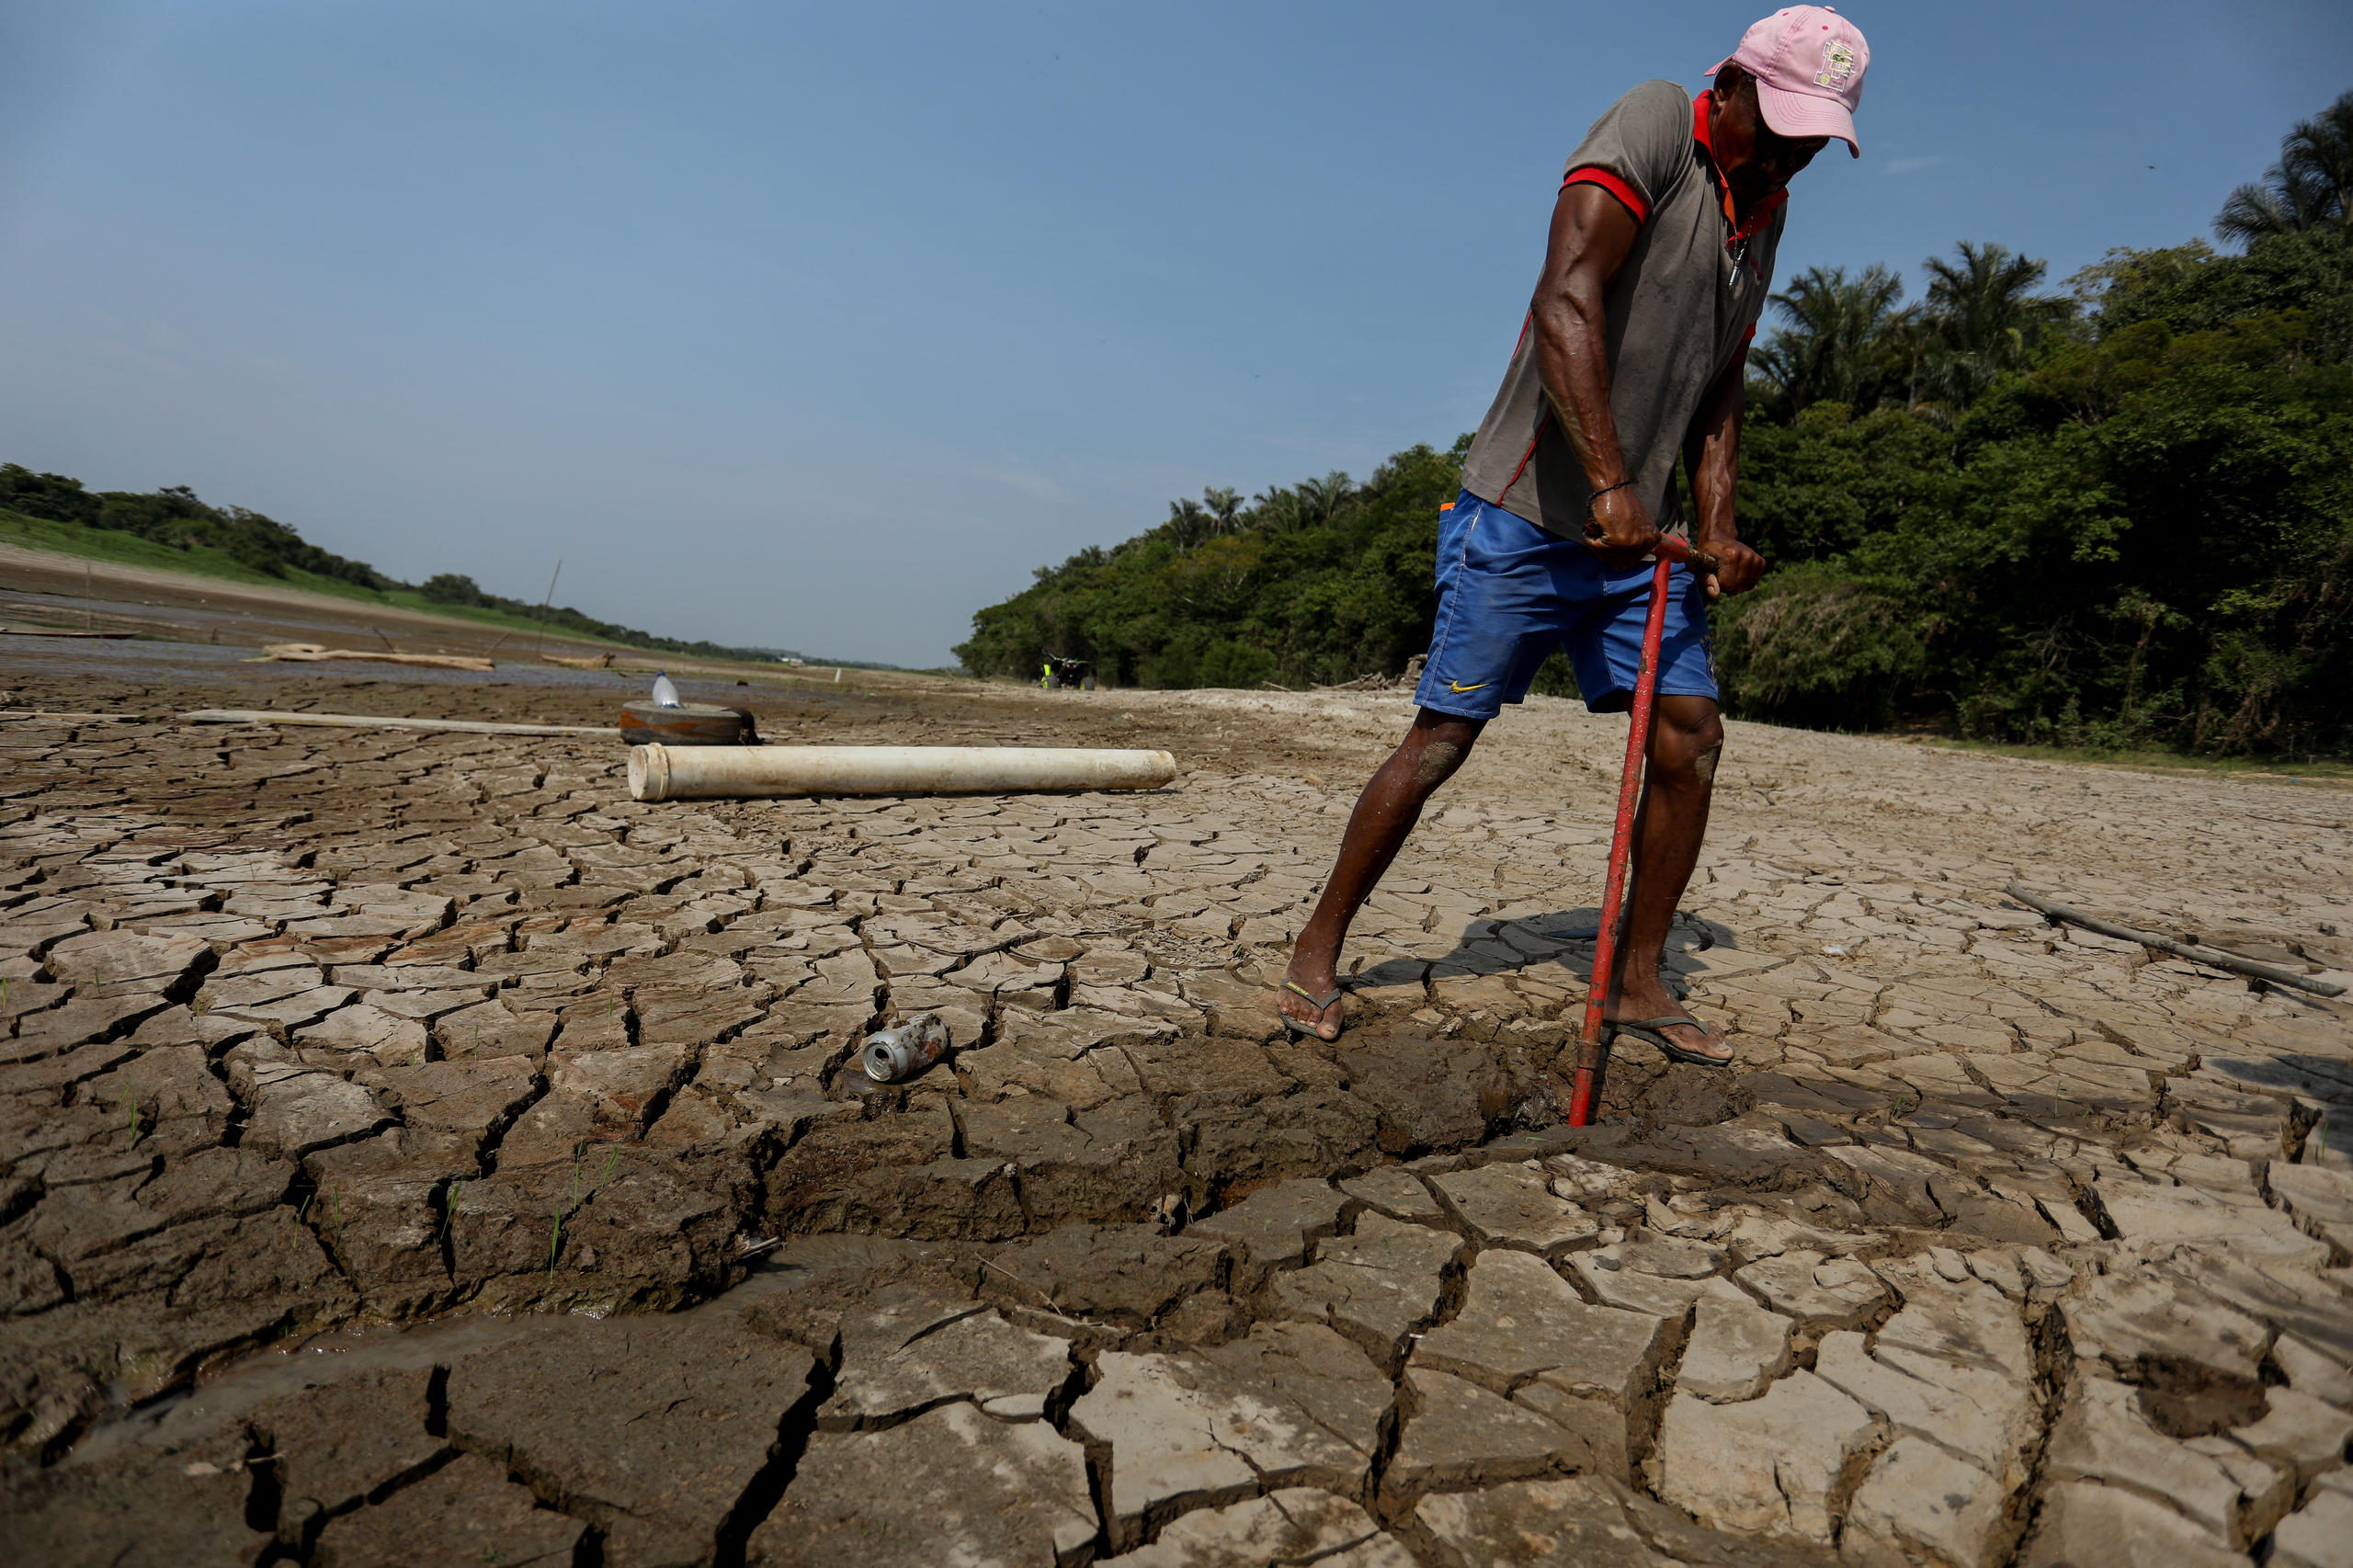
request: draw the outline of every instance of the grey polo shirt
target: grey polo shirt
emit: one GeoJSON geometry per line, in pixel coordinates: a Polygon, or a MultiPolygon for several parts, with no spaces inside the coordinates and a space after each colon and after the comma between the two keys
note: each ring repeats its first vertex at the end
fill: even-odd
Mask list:
{"type": "MultiPolygon", "coordinates": [[[[1736,229],[1708,142],[1708,95],[1695,101],[1671,81],[1653,80],[1635,86],[1597,120],[1568,162],[1566,183],[1597,183],[1626,205],[1641,224],[1637,239],[1604,301],[1612,410],[1630,479],[1663,529],[1688,533],[1671,480],[1682,444],[1707,389],[1750,336],[1768,294],[1785,216],[1778,192],[1736,229]]],[[[1591,490],[1543,391],[1532,324],[1524,324],[1510,366],[1465,462],[1463,488],[1561,537],[1581,540],[1591,490]]]]}

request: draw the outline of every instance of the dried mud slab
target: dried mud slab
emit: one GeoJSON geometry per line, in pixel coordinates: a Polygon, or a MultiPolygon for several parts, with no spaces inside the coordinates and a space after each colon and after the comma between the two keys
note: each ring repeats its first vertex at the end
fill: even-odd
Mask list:
{"type": "Polygon", "coordinates": [[[1483,741],[1356,923],[1340,1041],[1286,1040],[1270,990],[1345,821],[1349,793],[1411,712],[1389,694],[1033,693],[911,677],[757,688],[763,733],[807,742],[1166,744],[1190,769],[1176,789],[1140,796],[633,804],[602,742],[172,723],[182,706],[285,706],[580,722],[607,716],[618,676],[445,681],[281,675],[131,643],[112,676],[45,653],[16,675],[13,709],[140,718],[0,720],[13,767],[0,818],[0,1494],[42,1562],[1990,1562],[2329,1561],[2347,1505],[2353,1414],[2353,1038],[2344,1008],[2221,977],[2010,908],[1997,890],[2015,875],[2119,915],[2325,965],[2351,962],[2336,821],[2284,782],[2068,767],[1736,724],[1669,976],[1740,1051],[1730,1073],[1619,1051],[1597,1127],[1560,1126],[1620,732],[1540,699],[1483,741]],[[850,1058],[870,1028],[931,1010],[949,1022],[953,1056],[906,1085],[872,1086],[850,1058]]]}

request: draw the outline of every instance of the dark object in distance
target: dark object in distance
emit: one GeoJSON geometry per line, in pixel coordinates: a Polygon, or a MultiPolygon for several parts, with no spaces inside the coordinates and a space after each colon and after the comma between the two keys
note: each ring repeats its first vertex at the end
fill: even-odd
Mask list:
{"type": "Polygon", "coordinates": [[[760,744],[754,716],[748,709],[688,702],[675,707],[663,707],[645,699],[624,703],[620,724],[621,740],[627,744],[704,745],[760,744]]]}
{"type": "Polygon", "coordinates": [[[1081,659],[1047,655],[1044,661],[1040,685],[1047,690],[1076,687],[1089,690],[1096,689],[1090,662],[1081,659]]]}

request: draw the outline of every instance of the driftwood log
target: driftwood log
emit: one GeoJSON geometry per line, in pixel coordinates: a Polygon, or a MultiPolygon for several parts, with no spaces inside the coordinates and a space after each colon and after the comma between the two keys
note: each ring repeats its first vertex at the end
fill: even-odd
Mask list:
{"type": "Polygon", "coordinates": [[[265,645],[263,658],[246,662],[329,662],[356,661],[454,669],[478,673],[491,672],[494,667],[493,660],[483,657],[445,654],[405,653],[385,651],[331,649],[313,643],[281,643],[265,645]]]}
{"type": "Polygon", "coordinates": [[[2210,967],[2330,997],[2345,994],[2345,986],[2302,975],[2211,948],[2182,943],[2158,934],[2111,923],[2031,893],[2014,881],[2006,885],[2006,893],[2042,914],[2054,924],[2069,924],[2210,967]]]}
{"type": "MultiPolygon", "coordinates": [[[[284,725],[383,729],[467,733],[526,735],[617,735],[613,727],[517,723],[479,721],[441,720],[270,710],[198,710],[181,713],[181,720],[194,723],[261,723],[284,725]]],[[[135,715],[115,716],[131,720],[135,715]]]]}
{"type": "Polygon", "coordinates": [[[127,640],[138,636],[132,631],[70,631],[11,627],[0,629],[1,635],[72,639],[102,640],[127,640]]]}

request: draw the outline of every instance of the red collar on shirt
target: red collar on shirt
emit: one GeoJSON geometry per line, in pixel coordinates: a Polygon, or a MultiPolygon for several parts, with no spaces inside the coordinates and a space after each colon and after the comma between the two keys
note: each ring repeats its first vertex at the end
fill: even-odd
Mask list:
{"type": "Polygon", "coordinates": [[[1711,91],[1704,91],[1693,99],[1693,132],[1695,141],[1707,154],[1709,165],[1718,186],[1723,213],[1731,233],[1726,242],[1728,250],[1752,236],[1768,223],[1788,199],[1786,187],[1773,191],[1756,205],[1745,225],[1736,218],[1736,204],[1714,156],[1711,132],[1711,91]]]}

